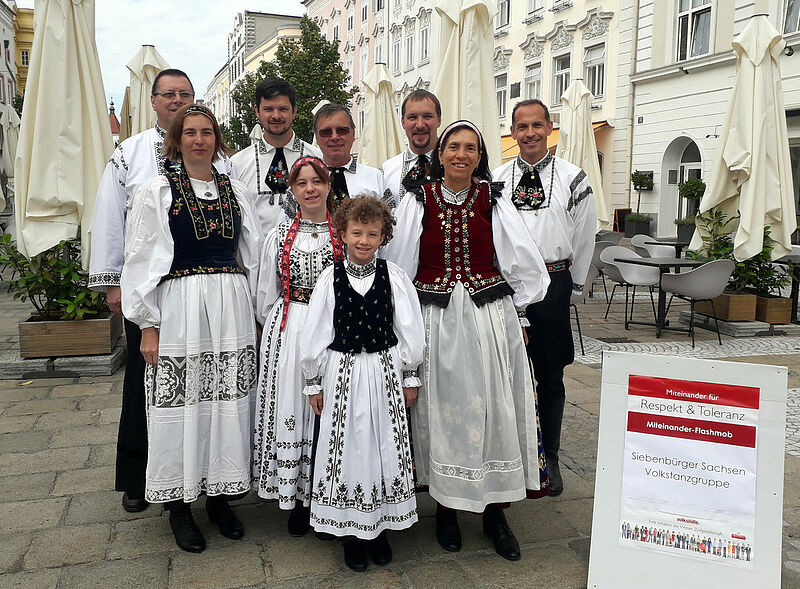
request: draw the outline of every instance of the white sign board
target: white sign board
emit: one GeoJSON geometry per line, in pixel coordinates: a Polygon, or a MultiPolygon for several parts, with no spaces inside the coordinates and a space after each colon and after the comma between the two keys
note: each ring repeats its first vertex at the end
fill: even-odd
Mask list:
{"type": "Polygon", "coordinates": [[[614,352],[604,353],[600,419],[589,577],[589,588],[611,588],[645,586],[649,589],[668,588],[751,587],[780,588],[785,416],[787,369],[783,367],[614,352]]]}

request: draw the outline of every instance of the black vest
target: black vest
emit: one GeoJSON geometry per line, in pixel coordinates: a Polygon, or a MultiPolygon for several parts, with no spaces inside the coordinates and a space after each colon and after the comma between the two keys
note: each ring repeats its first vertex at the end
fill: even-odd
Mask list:
{"type": "Polygon", "coordinates": [[[328,348],[344,353],[359,353],[363,351],[373,353],[386,350],[398,343],[393,327],[393,314],[392,293],[386,260],[377,259],[375,276],[371,287],[363,297],[353,289],[348,279],[344,262],[339,262],[334,265],[334,285],[335,301],[334,318],[335,338],[328,348]]]}

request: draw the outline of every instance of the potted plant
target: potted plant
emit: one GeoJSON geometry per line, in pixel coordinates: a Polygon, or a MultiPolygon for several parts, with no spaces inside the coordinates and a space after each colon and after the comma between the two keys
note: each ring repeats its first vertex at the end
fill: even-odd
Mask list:
{"type": "Polygon", "coordinates": [[[637,213],[630,213],[625,216],[625,237],[633,237],[634,235],[641,234],[650,235],[650,225],[652,218],[648,215],[637,213]]]}
{"type": "Polygon", "coordinates": [[[770,227],[764,227],[763,249],[760,253],[746,261],[749,267],[747,287],[757,295],[756,308],[756,320],[772,324],[788,324],[791,320],[791,298],[780,297],[780,289],[790,283],[790,275],[772,264],[771,253],[774,247],[770,234],[770,227]]]}
{"type": "Polygon", "coordinates": [[[704,181],[698,178],[690,178],[679,185],[679,197],[686,199],[687,203],[686,210],[687,215],[674,221],[677,226],[677,236],[679,241],[690,241],[694,232],[695,224],[695,213],[704,194],[706,189],[706,185],[704,181]]]}
{"type": "Polygon", "coordinates": [[[81,270],[79,241],[65,240],[39,255],[28,259],[19,252],[8,234],[0,236],[0,266],[4,275],[2,281],[17,300],[30,301],[35,311],[29,319],[19,324],[20,354],[22,358],[107,354],[112,352],[114,344],[122,332],[121,316],[107,312],[105,294],[89,290],[87,276],[81,270]]]}
{"type": "Polygon", "coordinates": [[[685,217],[677,219],[674,221],[677,227],[677,240],[681,242],[690,242],[695,229],[696,219],[694,215],[690,215],[685,217]]]}

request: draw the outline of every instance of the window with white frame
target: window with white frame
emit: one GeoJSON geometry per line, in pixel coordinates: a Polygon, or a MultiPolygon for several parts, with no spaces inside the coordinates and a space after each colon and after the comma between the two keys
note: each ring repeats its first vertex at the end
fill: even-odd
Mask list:
{"type": "Polygon", "coordinates": [[[678,0],[677,41],[677,60],[681,61],[706,54],[710,51],[711,15],[712,8],[711,0],[678,0]]]}
{"type": "Polygon", "coordinates": [[[543,10],[544,6],[544,0],[528,0],[527,5],[528,3],[528,13],[531,14],[543,10]]]}
{"type": "Polygon", "coordinates": [[[373,0],[373,12],[377,12],[383,9],[384,5],[384,0],[373,0]]]}
{"type": "Polygon", "coordinates": [[[368,63],[368,46],[363,46],[361,50],[360,58],[360,62],[359,77],[363,80],[367,73],[368,63]]]}
{"type": "Polygon", "coordinates": [[[354,29],[354,15],[350,12],[347,17],[347,31],[351,33],[354,29]]]}
{"type": "Polygon", "coordinates": [[[430,25],[426,25],[420,29],[420,63],[427,63],[429,60],[429,49],[430,29],[430,25]]]}
{"type": "Polygon", "coordinates": [[[569,53],[564,55],[553,58],[553,87],[552,104],[556,105],[560,105],[561,97],[564,92],[570,83],[570,79],[571,57],[569,53]]]}
{"type": "Polygon", "coordinates": [[[401,41],[399,35],[393,38],[392,53],[392,68],[393,72],[399,72],[401,68],[401,57],[400,53],[401,49],[401,41]]]}
{"type": "Polygon", "coordinates": [[[379,41],[375,46],[375,52],[374,63],[382,63],[382,45],[379,41]]]}
{"type": "Polygon", "coordinates": [[[584,49],[583,66],[584,80],[588,88],[595,98],[604,96],[605,82],[605,43],[584,49]]]}
{"type": "Polygon", "coordinates": [[[405,65],[407,69],[414,67],[414,31],[412,27],[406,31],[405,46],[405,65]]]}
{"type": "Polygon", "coordinates": [[[363,2],[361,10],[361,18],[362,22],[364,22],[368,20],[369,8],[369,0],[363,0],[363,2]]]}
{"type": "Polygon", "coordinates": [[[499,29],[508,26],[510,22],[511,3],[510,0],[500,0],[497,4],[498,11],[495,17],[495,28],[499,29]]]}
{"type": "Polygon", "coordinates": [[[783,31],[785,34],[800,31],[800,0],[785,0],[786,5],[783,31]]]}
{"type": "Polygon", "coordinates": [[[508,76],[506,72],[495,76],[495,81],[498,115],[500,119],[506,117],[508,85],[508,76]]]}
{"type": "Polygon", "coordinates": [[[338,41],[339,39],[339,26],[340,25],[336,24],[333,26],[333,30],[332,37],[333,41],[338,41]]]}
{"type": "Polygon", "coordinates": [[[525,84],[525,99],[541,99],[541,63],[536,63],[534,64],[527,64],[525,67],[525,74],[524,78],[525,84]]]}
{"type": "Polygon", "coordinates": [[[365,112],[363,108],[361,108],[358,113],[358,127],[359,135],[362,135],[365,124],[365,112]]]}
{"type": "Polygon", "coordinates": [[[21,65],[25,67],[29,66],[29,50],[24,49],[20,51],[20,55],[21,65]]]}

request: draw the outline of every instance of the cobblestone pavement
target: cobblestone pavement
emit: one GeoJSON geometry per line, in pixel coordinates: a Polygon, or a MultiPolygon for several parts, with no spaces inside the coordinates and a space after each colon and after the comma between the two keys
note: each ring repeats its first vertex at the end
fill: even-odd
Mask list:
{"type": "MultiPolygon", "coordinates": [[[[562,446],[565,491],[562,496],[513,504],[508,519],[522,545],[523,559],[513,564],[498,557],[482,533],[479,516],[461,515],[464,549],[456,554],[442,552],[434,538],[434,505],[426,494],[419,495],[421,521],[406,532],[391,534],[395,560],[387,567],[372,566],[367,573],[351,573],[344,564],[338,543],[318,541],[313,535],[291,539],[286,532],[286,516],[273,504],[248,497],[233,506],[247,528],[244,540],[226,541],[208,521],[200,499],[195,506],[196,519],[209,544],[201,555],[182,552],[175,546],[165,514],[156,505],[139,514],[127,514],[121,509],[120,494],[113,491],[115,443],[123,372],[110,377],[0,381],[0,588],[145,587],[167,588],[302,587],[517,587],[584,588],[587,580],[599,408],[600,351],[608,349],[702,357],[788,366],[790,386],[784,497],[783,588],[800,588],[800,359],[798,338],[753,338],[735,341],[725,337],[720,348],[713,333],[698,330],[698,346],[693,352],[686,334],[668,332],[656,343],[653,327],[635,326],[628,331],[622,329],[622,305],[613,305],[608,321],[602,320],[606,305],[596,298],[579,307],[587,354],[566,370],[567,403],[562,446]]],[[[25,307],[0,294],[0,349],[13,349],[17,321],[25,315],[25,307]]]]}

